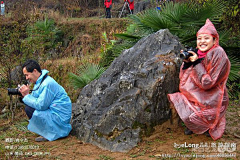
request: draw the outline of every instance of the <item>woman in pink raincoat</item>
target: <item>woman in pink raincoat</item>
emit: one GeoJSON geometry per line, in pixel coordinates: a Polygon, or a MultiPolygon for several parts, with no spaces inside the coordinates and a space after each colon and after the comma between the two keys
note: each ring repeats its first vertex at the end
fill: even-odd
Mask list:
{"type": "Polygon", "coordinates": [[[209,133],[211,137],[215,140],[221,138],[224,132],[226,123],[225,115],[229,100],[226,87],[226,84],[230,70],[230,62],[225,52],[221,46],[219,46],[219,36],[214,26],[211,21],[207,19],[205,24],[197,33],[197,47],[198,51],[197,54],[191,51],[188,51],[193,54],[188,60],[184,60],[183,64],[182,64],[179,77],[180,81],[179,88],[180,92],[169,94],[168,95],[169,100],[176,110],[178,114],[187,127],[187,130],[185,130],[185,134],[190,134],[194,133],[198,134],[209,133]]]}

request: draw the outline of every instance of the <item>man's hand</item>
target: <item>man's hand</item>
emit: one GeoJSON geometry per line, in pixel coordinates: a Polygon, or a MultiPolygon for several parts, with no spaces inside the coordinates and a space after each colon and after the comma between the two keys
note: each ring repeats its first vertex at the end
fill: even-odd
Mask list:
{"type": "Polygon", "coordinates": [[[29,85],[22,85],[19,89],[19,90],[21,93],[23,97],[27,95],[28,95],[30,90],[29,85]]]}

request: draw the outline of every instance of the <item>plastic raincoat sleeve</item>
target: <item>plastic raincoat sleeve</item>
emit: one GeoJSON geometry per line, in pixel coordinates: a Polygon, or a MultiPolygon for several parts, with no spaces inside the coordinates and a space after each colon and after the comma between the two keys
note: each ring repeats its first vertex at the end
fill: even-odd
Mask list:
{"type": "Polygon", "coordinates": [[[35,97],[30,94],[26,95],[23,99],[24,103],[29,106],[37,110],[47,110],[51,104],[54,98],[54,94],[48,86],[44,86],[42,89],[42,90],[38,98],[35,97]]]}
{"type": "MultiPolygon", "coordinates": [[[[213,50],[212,55],[213,56],[211,62],[206,66],[206,70],[204,67],[201,63],[197,65],[196,66],[193,70],[194,79],[196,83],[201,89],[206,90],[207,90],[216,86],[222,82],[226,77],[226,72],[229,67],[228,63],[228,59],[222,54],[224,52],[222,48],[218,47],[213,50]]],[[[208,57],[209,56],[205,57],[208,58],[208,57]]]]}

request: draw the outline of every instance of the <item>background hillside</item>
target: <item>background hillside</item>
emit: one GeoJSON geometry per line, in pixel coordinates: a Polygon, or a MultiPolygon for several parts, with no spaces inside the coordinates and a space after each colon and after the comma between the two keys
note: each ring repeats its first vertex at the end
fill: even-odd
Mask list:
{"type": "MultiPolygon", "coordinates": [[[[117,40],[114,34],[127,32],[127,27],[133,22],[127,18],[117,18],[122,8],[124,1],[120,0],[115,0],[112,8],[113,18],[109,19],[105,19],[105,13],[103,0],[31,0],[10,0],[5,1],[6,7],[6,12],[5,16],[0,16],[1,37],[0,46],[1,44],[0,55],[2,57],[0,65],[6,65],[5,70],[2,69],[1,94],[2,99],[0,99],[2,104],[1,109],[9,100],[6,91],[6,87],[15,87],[21,80],[12,81],[11,72],[18,65],[22,63],[28,57],[39,58],[41,64],[52,73],[52,75],[60,84],[64,86],[74,102],[77,97],[77,91],[72,88],[68,82],[68,72],[76,73],[76,69],[83,64],[88,63],[99,63],[103,53],[111,46],[111,40],[117,40]]],[[[239,8],[240,2],[234,0],[229,1],[225,1],[225,5],[227,5],[227,9],[220,19],[222,21],[216,26],[223,28],[231,28],[231,39],[228,41],[233,43],[239,34],[239,8]]],[[[162,4],[151,0],[135,0],[135,9],[139,14],[141,9],[153,8],[162,4]]],[[[237,51],[232,53],[237,55],[237,51]]],[[[200,4],[204,2],[200,0],[200,4]]],[[[183,0],[179,1],[184,2],[183,0]]]]}
{"type": "MultiPolygon", "coordinates": [[[[12,11],[20,7],[28,6],[30,10],[33,9],[40,9],[42,14],[51,11],[58,12],[63,15],[67,17],[93,17],[95,16],[100,17],[104,17],[105,12],[104,7],[104,0],[27,0],[29,1],[23,0],[9,0],[5,2],[6,6],[6,11],[7,13],[12,11]]],[[[113,4],[112,9],[113,17],[117,17],[118,13],[119,12],[120,12],[123,6],[124,2],[124,0],[113,0],[113,4]]],[[[148,2],[148,4],[150,4],[150,0],[135,0],[135,6],[136,6],[140,5],[137,3],[142,2],[148,2]]]]}

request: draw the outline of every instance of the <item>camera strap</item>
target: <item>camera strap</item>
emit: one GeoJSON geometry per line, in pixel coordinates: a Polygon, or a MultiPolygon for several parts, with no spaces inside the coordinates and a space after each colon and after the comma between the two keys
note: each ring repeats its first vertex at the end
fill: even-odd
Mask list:
{"type": "Polygon", "coordinates": [[[38,87],[36,88],[38,89],[30,90],[30,92],[38,90],[42,83],[46,78],[48,75],[49,74],[45,74],[42,79],[38,87]]]}

